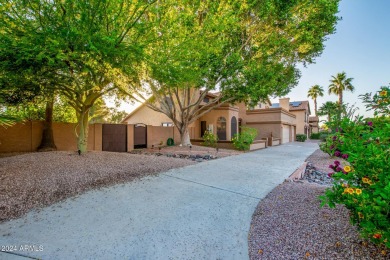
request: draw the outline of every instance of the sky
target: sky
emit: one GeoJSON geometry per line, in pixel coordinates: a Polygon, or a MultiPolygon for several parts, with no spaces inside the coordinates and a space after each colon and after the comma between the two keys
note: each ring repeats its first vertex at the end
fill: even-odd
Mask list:
{"type": "MultiPolygon", "coordinates": [[[[321,56],[317,58],[315,64],[311,64],[306,67],[299,66],[302,74],[298,84],[287,96],[292,101],[308,100],[307,96],[307,92],[310,87],[317,84],[323,87],[326,93],[324,96],[317,99],[318,107],[327,101],[338,101],[337,95],[328,95],[328,91],[329,81],[332,75],[345,71],[348,77],[353,78],[352,84],[356,87],[354,92],[344,92],[343,101],[350,105],[354,104],[360,109],[356,112],[364,116],[371,116],[373,112],[366,112],[365,108],[358,96],[366,93],[378,91],[381,86],[390,84],[390,19],[389,15],[390,9],[390,0],[342,0],[339,7],[339,15],[343,18],[338,23],[336,27],[336,33],[327,37],[329,38],[325,43],[325,48],[321,56]]],[[[309,99],[312,114],[314,114],[314,102],[309,99]]],[[[278,102],[278,99],[271,99],[272,102],[278,102]]]]}
{"type": "MultiPolygon", "coordinates": [[[[340,3],[338,16],[342,18],[336,26],[336,30],[335,34],[328,36],[323,53],[317,58],[313,64],[309,64],[306,68],[300,65],[301,77],[298,84],[287,96],[293,101],[309,100],[312,114],[314,114],[314,102],[307,97],[307,92],[310,87],[317,84],[323,87],[325,91],[325,95],[317,99],[318,107],[327,101],[338,101],[337,95],[328,95],[328,91],[329,81],[332,75],[345,71],[348,77],[354,78],[352,82],[356,90],[352,93],[346,91],[343,96],[344,102],[359,107],[358,113],[365,116],[371,116],[373,112],[366,112],[365,108],[358,96],[362,94],[379,90],[380,86],[388,85],[390,82],[390,19],[388,15],[390,8],[390,0],[342,0],[340,3]]],[[[133,110],[134,106],[127,104],[122,104],[121,109],[129,112],[133,110]]],[[[278,98],[271,99],[272,102],[278,102],[278,98]]],[[[113,104],[110,101],[108,105],[113,104]]]]}

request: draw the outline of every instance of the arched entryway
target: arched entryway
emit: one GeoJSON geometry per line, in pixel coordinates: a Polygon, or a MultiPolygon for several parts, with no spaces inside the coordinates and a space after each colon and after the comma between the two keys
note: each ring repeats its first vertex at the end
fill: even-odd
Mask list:
{"type": "Polygon", "coordinates": [[[135,124],[134,127],[134,148],[146,148],[147,146],[147,126],[144,124],[135,124]]]}
{"type": "Polygon", "coordinates": [[[219,140],[226,140],[226,118],[224,117],[219,117],[217,121],[217,135],[219,140]]]}
{"type": "Polygon", "coordinates": [[[234,115],[231,119],[231,138],[233,138],[236,133],[237,135],[237,120],[235,116],[234,115]]]}

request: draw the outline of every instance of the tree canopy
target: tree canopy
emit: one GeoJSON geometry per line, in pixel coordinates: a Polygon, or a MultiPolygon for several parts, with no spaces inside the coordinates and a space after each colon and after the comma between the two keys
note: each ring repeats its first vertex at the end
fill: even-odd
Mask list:
{"type": "Polygon", "coordinates": [[[159,13],[161,22],[158,28],[159,40],[147,47],[149,59],[145,66],[145,72],[139,85],[130,93],[131,97],[141,102],[145,102],[152,109],[163,113],[172,119],[182,135],[186,132],[188,125],[212,109],[225,103],[246,102],[256,102],[267,99],[272,95],[278,96],[285,95],[295,86],[300,74],[296,67],[297,63],[311,63],[322,51],[325,37],[334,32],[337,19],[338,1],[278,1],[265,0],[255,1],[164,1],[163,12],[159,13]],[[207,94],[212,91],[219,92],[211,102],[199,106],[207,94]]]}
{"type": "Polygon", "coordinates": [[[12,90],[25,90],[27,86],[42,89],[53,89],[66,97],[69,104],[75,109],[79,126],[78,145],[81,152],[86,152],[88,115],[94,103],[104,95],[124,94],[140,101],[147,101],[148,106],[171,117],[181,133],[185,134],[189,124],[211,109],[227,102],[255,102],[271,95],[285,95],[295,86],[299,77],[297,63],[311,63],[322,52],[327,35],[334,33],[337,20],[338,0],[293,0],[289,1],[263,0],[225,1],[205,0],[201,1],[177,0],[144,1],[116,0],[44,1],[36,0],[0,1],[0,84],[12,90]],[[200,107],[201,100],[211,91],[220,91],[214,100],[200,107]]]}
{"type": "Polygon", "coordinates": [[[36,0],[6,1],[2,0],[0,6],[0,39],[0,68],[2,72],[0,76],[0,83],[4,85],[7,81],[18,89],[31,84],[47,89],[52,89],[67,97],[67,102],[75,109],[79,126],[78,139],[78,146],[82,153],[87,149],[88,112],[97,99],[112,92],[134,80],[140,59],[142,58],[144,45],[150,40],[150,28],[152,24],[146,21],[145,10],[154,5],[155,1],[141,1],[120,0],[111,1],[87,0],[73,1],[69,0],[61,1],[44,1],[36,0]]]}

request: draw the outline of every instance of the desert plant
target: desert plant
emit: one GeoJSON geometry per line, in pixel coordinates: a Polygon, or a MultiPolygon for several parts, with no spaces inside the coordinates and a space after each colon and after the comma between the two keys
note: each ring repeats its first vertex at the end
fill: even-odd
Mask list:
{"type": "Polygon", "coordinates": [[[218,141],[218,137],[210,131],[206,130],[204,133],[203,138],[202,136],[203,141],[203,145],[206,146],[212,147],[216,147],[218,141]]]}
{"type": "Polygon", "coordinates": [[[241,126],[241,133],[236,134],[233,138],[232,141],[233,141],[233,145],[236,149],[245,151],[248,150],[249,150],[250,146],[254,141],[258,133],[257,129],[243,126],[242,128],[241,126]]]}
{"type": "Polygon", "coordinates": [[[296,141],[301,142],[305,142],[307,138],[308,137],[304,134],[297,134],[296,137],[296,141]]]}

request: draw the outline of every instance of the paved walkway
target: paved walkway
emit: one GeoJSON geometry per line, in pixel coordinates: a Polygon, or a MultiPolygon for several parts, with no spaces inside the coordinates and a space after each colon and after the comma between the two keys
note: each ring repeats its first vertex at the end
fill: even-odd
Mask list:
{"type": "MultiPolygon", "coordinates": [[[[248,259],[247,238],[252,215],[260,200],[298,168],[308,156],[319,147],[315,143],[292,143],[279,146],[193,165],[184,168],[171,170],[156,177],[145,178],[140,181],[89,192],[78,197],[70,199],[37,212],[32,212],[22,218],[4,223],[0,225],[0,246],[16,246],[15,254],[45,259],[248,259]],[[21,244],[24,250],[20,250],[21,244]]],[[[24,257],[0,252],[0,259],[28,259],[24,257]]]]}

